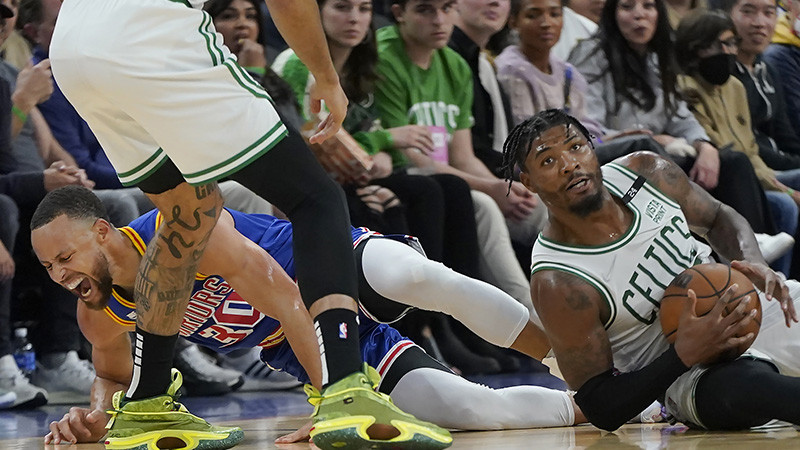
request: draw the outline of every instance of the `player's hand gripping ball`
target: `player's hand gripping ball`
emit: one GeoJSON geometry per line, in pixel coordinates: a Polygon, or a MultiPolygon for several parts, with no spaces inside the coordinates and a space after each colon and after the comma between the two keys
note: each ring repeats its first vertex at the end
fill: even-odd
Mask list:
{"type": "MultiPolygon", "coordinates": [[[[689,301],[687,294],[689,288],[695,292],[697,299],[695,312],[698,317],[708,313],[731,284],[738,284],[738,289],[724,309],[725,316],[734,310],[745,297],[749,297],[751,308],[757,310],[756,316],[744,327],[737,333],[737,337],[745,336],[752,331],[756,337],[759,331],[762,315],[760,302],[757,291],[753,284],[745,275],[725,264],[713,263],[695,265],[687,269],[678,275],[665,290],[662,300],[659,314],[663,332],[669,342],[674,343],[681,313],[685,303],[689,301]]],[[[748,345],[742,345],[721,356],[720,361],[733,360],[747,350],[748,345]]]]}

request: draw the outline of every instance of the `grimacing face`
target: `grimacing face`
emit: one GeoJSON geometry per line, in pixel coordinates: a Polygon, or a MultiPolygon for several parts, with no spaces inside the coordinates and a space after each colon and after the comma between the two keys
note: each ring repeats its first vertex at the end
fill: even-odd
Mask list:
{"type": "Polygon", "coordinates": [[[584,135],[577,128],[567,125],[557,125],[546,130],[532,142],[530,152],[525,162],[525,169],[520,175],[522,183],[533,192],[537,193],[545,204],[552,208],[565,210],[582,217],[599,209],[602,204],[602,175],[599,163],[592,147],[584,135]]]}
{"type": "Polygon", "coordinates": [[[97,227],[85,221],[71,219],[63,214],[49,223],[32,231],[31,240],[34,251],[52,280],[71,292],[85,305],[91,309],[102,310],[106,305],[111,294],[113,283],[109,270],[109,264],[98,241],[97,227]]]}

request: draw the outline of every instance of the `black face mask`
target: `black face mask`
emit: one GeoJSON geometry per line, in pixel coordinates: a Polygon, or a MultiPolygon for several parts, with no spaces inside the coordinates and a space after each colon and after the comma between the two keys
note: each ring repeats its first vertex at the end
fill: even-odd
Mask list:
{"type": "Polygon", "coordinates": [[[722,85],[726,83],[735,68],[735,55],[722,53],[699,59],[698,70],[699,74],[709,83],[716,85],[722,85]]]}

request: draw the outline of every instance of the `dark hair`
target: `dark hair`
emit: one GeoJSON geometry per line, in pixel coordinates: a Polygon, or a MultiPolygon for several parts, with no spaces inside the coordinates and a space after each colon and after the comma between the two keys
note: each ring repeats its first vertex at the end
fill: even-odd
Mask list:
{"type": "Polygon", "coordinates": [[[675,34],[675,49],[677,62],[683,72],[690,75],[696,71],[699,60],[698,52],[712,46],[717,40],[720,34],[726,31],[732,31],[736,33],[735,25],[728,15],[720,11],[695,11],[681,20],[675,34]]]}
{"type": "Polygon", "coordinates": [[[514,127],[510,132],[503,145],[503,164],[501,168],[506,180],[512,180],[516,166],[525,172],[525,161],[530,153],[532,142],[546,131],[558,125],[575,126],[594,149],[591,134],[579,120],[560,109],[548,109],[539,112],[514,127]]]}
{"type": "MultiPolygon", "coordinates": [[[[377,79],[377,72],[376,68],[378,59],[377,45],[374,27],[371,20],[365,39],[353,48],[344,65],[340,77],[342,88],[350,101],[357,103],[361,102],[367,99],[373,91],[374,84],[377,79]]],[[[320,10],[327,1],[335,1],[333,0],[317,0],[320,10]]]]}
{"type": "Polygon", "coordinates": [[[43,19],[43,5],[42,0],[21,0],[18,7],[16,27],[19,31],[23,29],[24,25],[32,23],[41,23],[43,19]]]}
{"type": "MultiPolygon", "coordinates": [[[[648,44],[646,55],[641,55],[632,49],[620,31],[616,18],[617,6],[621,0],[606,0],[598,26],[597,36],[599,40],[599,46],[608,61],[607,71],[610,72],[616,94],[624,98],[645,111],[649,111],[654,108],[657,100],[655,91],[648,81],[648,59],[653,52],[657,57],[665,111],[670,116],[678,111],[673,97],[677,92],[677,79],[671,29],[664,0],[654,0],[658,16],[654,35],[648,44]]],[[[617,112],[620,106],[618,99],[614,108],[617,112]]]]}
{"type": "Polygon", "coordinates": [[[81,186],[65,186],[49,192],[39,204],[32,217],[29,229],[34,230],[46,225],[62,215],[66,215],[69,219],[78,219],[95,220],[100,218],[110,222],[106,209],[98,197],[90,190],[81,186]]]}

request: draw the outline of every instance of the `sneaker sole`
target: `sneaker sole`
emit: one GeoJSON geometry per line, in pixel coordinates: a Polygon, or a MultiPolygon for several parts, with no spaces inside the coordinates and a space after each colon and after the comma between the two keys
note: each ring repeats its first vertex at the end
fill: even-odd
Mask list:
{"type": "Polygon", "coordinates": [[[181,440],[185,445],[180,450],[221,450],[230,448],[238,444],[244,438],[243,430],[235,430],[229,433],[225,437],[221,437],[219,433],[188,430],[176,430],[168,429],[141,433],[134,436],[115,438],[107,438],[104,443],[107,450],[160,450],[157,444],[161,439],[172,438],[181,440]]]}
{"type": "Polygon", "coordinates": [[[400,435],[388,440],[372,440],[367,433],[367,428],[376,422],[372,416],[350,416],[316,422],[310,433],[313,443],[322,450],[398,449],[411,450],[436,450],[451,447],[453,437],[435,432],[423,426],[400,420],[392,420],[391,424],[400,431],[400,435]]]}

